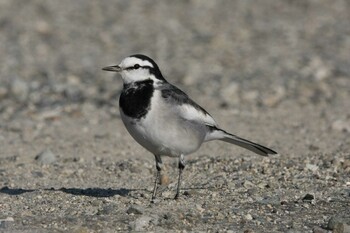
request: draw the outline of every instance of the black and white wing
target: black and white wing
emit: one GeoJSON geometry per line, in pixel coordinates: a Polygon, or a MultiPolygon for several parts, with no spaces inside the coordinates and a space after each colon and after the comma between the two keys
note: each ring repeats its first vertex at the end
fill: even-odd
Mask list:
{"type": "Polygon", "coordinates": [[[186,120],[193,121],[197,121],[200,123],[210,126],[217,126],[217,124],[208,112],[190,98],[188,95],[178,88],[168,83],[162,85],[159,89],[161,91],[161,95],[164,100],[170,104],[177,107],[179,111],[180,116],[186,120]]]}

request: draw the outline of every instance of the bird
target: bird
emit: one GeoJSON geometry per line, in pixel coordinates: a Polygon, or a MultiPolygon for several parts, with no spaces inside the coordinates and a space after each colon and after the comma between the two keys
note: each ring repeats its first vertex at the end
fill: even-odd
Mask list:
{"type": "Polygon", "coordinates": [[[127,130],[134,139],[143,147],[154,155],[155,159],[156,174],[153,189],[151,202],[155,200],[157,195],[157,188],[160,181],[162,166],[162,156],[168,156],[178,158],[178,178],[175,199],[179,199],[182,174],[185,167],[185,156],[197,151],[204,142],[215,140],[219,140],[239,146],[263,156],[267,156],[273,154],[278,154],[274,150],[242,138],[233,134],[227,132],[220,127],[209,113],[202,107],[194,101],[184,92],[175,86],[169,83],[164,77],[155,61],[146,55],[140,54],[134,54],[123,59],[120,64],[105,67],[101,70],[120,73],[123,81],[123,87],[119,99],[119,108],[121,118],[127,130]]]}

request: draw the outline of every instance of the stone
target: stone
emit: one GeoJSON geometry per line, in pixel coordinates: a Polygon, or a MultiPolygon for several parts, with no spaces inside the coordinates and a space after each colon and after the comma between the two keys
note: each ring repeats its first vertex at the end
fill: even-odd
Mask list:
{"type": "Polygon", "coordinates": [[[253,219],[252,215],[248,213],[248,215],[247,213],[244,217],[245,219],[251,221],[249,220],[253,220],[253,219]]]}
{"type": "Polygon", "coordinates": [[[320,168],[316,165],[312,164],[306,164],[306,168],[311,171],[314,172],[315,172],[320,168]]]}
{"type": "Polygon", "coordinates": [[[134,225],[134,230],[137,231],[144,231],[149,227],[150,223],[152,220],[153,219],[149,216],[143,216],[135,220],[134,225]]]}
{"type": "Polygon", "coordinates": [[[14,218],[12,217],[7,217],[3,219],[0,219],[0,229],[5,229],[9,227],[11,226],[9,225],[12,225],[14,221],[14,218]]]}
{"type": "Polygon", "coordinates": [[[335,224],[333,231],[333,233],[350,233],[350,225],[347,224],[343,222],[339,222],[335,224]]]}
{"type": "Polygon", "coordinates": [[[350,233],[350,225],[346,224],[342,218],[335,217],[331,217],[328,222],[327,228],[333,231],[333,233],[350,233]]]}
{"type": "Polygon", "coordinates": [[[239,84],[235,82],[232,82],[227,85],[228,86],[223,87],[222,91],[220,92],[220,96],[223,101],[228,104],[238,104],[239,102],[239,84]]]}
{"type": "Polygon", "coordinates": [[[168,185],[170,182],[169,176],[168,176],[164,174],[162,174],[160,178],[160,184],[163,185],[168,185]]]}
{"type": "Polygon", "coordinates": [[[327,227],[327,229],[332,230],[333,230],[336,223],[339,222],[338,218],[334,217],[331,217],[328,222],[327,227]]]}
{"type": "Polygon", "coordinates": [[[278,105],[286,95],[286,92],[284,87],[280,86],[276,88],[275,93],[275,94],[268,96],[262,99],[262,103],[266,106],[270,107],[274,107],[278,105]]]}
{"type": "Polygon", "coordinates": [[[346,132],[350,132],[350,120],[344,121],[346,120],[339,120],[341,119],[334,121],[331,126],[333,130],[337,131],[346,132]]]}
{"type": "Polygon", "coordinates": [[[43,164],[51,164],[57,161],[57,158],[55,154],[54,155],[50,149],[45,149],[45,150],[38,154],[35,158],[35,160],[43,164]]]}
{"type": "Polygon", "coordinates": [[[316,197],[312,194],[308,194],[310,193],[307,194],[301,199],[305,202],[310,202],[314,200],[315,198],[316,197]]]}
{"type": "Polygon", "coordinates": [[[248,189],[255,187],[255,184],[254,184],[250,181],[247,180],[243,182],[243,187],[247,188],[248,189]]]}
{"type": "Polygon", "coordinates": [[[144,209],[141,207],[137,205],[133,205],[129,207],[126,212],[128,213],[126,214],[135,214],[139,215],[144,213],[144,209]]]}
{"type": "Polygon", "coordinates": [[[19,79],[16,79],[12,82],[11,87],[11,92],[15,99],[16,99],[21,102],[25,102],[26,101],[29,94],[29,87],[27,83],[19,79]]]}
{"type": "Polygon", "coordinates": [[[313,228],[312,231],[314,233],[327,233],[328,231],[318,226],[317,226],[313,228]]]}

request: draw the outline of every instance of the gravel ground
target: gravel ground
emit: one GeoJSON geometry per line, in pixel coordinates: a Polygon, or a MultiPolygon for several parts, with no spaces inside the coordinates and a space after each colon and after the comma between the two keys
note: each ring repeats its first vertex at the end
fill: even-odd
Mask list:
{"type": "Polygon", "coordinates": [[[340,0],[299,1],[295,0],[273,1],[136,1],[1,0],[0,5],[0,158],[0,232],[115,232],[119,231],[244,232],[350,232],[350,1],[340,0]],[[144,53],[155,59],[167,79],[184,90],[211,113],[220,125],[228,131],[270,147],[280,155],[263,158],[244,150],[222,142],[208,142],[197,152],[187,157],[180,200],[173,200],[177,178],[176,160],[165,158],[165,172],[157,203],[150,204],[155,168],[153,156],[134,142],[121,123],[118,108],[118,99],[122,85],[120,78],[101,71],[102,67],[120,62],[122,58],[135,53],[144,53]]]}

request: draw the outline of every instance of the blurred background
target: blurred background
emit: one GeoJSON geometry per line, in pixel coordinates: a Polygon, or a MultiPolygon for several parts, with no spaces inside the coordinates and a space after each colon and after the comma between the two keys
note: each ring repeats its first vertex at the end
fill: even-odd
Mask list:
{"type": "Polygon", "coordinates": [[[277,107],[286,102],[298,105],[319,104],[336,105],[349,98],[350,82],[350,2],[345,0],[317,0],[303,1],[295,0],[273,1],[205,1],[193,0],[171,1],[103,1],[63,0],[59,1],[47,0],[0,0],[0,112],[2,120],[9,120],[23,113],[40,111],[60,107],[70,112],[86,103],[97,109],[103,109],[117,115],[117,98],[123,85],[118,77],[101,71],[101,67],[119,63],[124,57],[136,53],[143,53],[153,58],[160,66],[164,76],[172,83],[178,85],[199,102],[208,104],[213,108],[236,108],[277,107]]]}
{"type": "MultiPolygon", "coordinates": [[[[126,132],[119,119],[118,100],[123,83],[118,75],[102,71],[103,66],[118,64],[125,57],[138,52],[152,57],[159,65],[165,78],[185,91],[197,102],[205,107],[223,127],[244,137],[255,139],[260,143],[273,146],[280,153],[291,156],[320,151],[324,152],[345,151],[349,148],[350,110],[350,2],[345,0],[331,0],[303,1],[294,0],[274,1],[200,1],[196,0],[170,1],[99,1],[7,0],[0,0],[0,126],[4,133],[0,138],[7,153],[27,154],[28,150],[37,151],[45,145],[71,149],[68,142],[81,139],[86,142],[101,134],[113,135],[110,141],[126,142],[115,146],[121,152],[126,144],[135,145],[129,136],[124,138],[126,132]],[[57,142],[58,137],[64,141],[57,142]],[[32,146],[25,149],[28,143],[32,146]]],[[[77,153],[86,156],[90,151],[86,149],[77,153]]],[[[213,144],[207,149],[215,152],[218,148],[213,144]]],[[[56,149],[60,153],[67,155],[71,153],[56,149]]]]}

